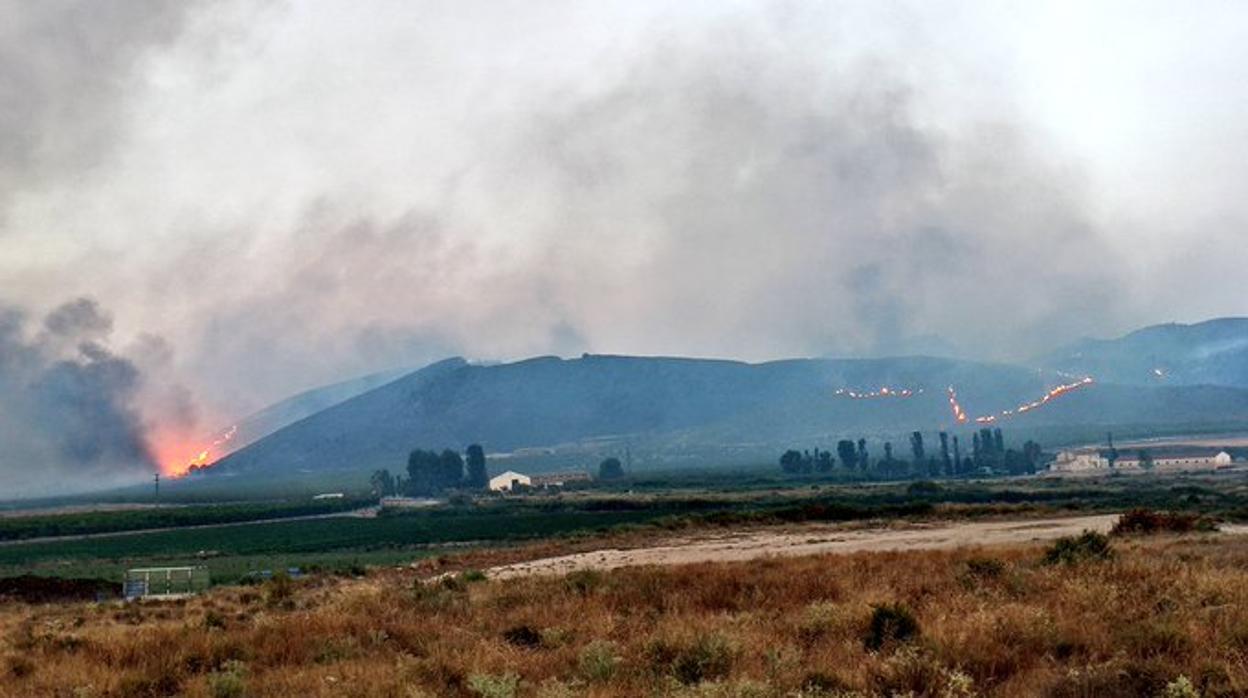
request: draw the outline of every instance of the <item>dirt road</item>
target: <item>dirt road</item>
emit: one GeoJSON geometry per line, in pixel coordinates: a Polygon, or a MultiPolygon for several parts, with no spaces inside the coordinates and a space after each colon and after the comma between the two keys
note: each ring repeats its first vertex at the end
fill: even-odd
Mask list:
{"type": "Polygon", "coordinates": [[[1119,516],[1115,514],[1089,516],[1008,521],[947,522],[863,529],[834,525],[814,525],[783,531],[757,530],[703,534],[674,539],[657,546],[633,549],[606,549],[530,561],[497,567],[487,571],[491,579],[547,574],[556,575],[582,569],[609,569],[638,565],[663,565],[721,561],[737,561],[772,556],[790,556],[867,551],[930,549],[1014,544],[1048,540],[1089,530],[1107,532],[1119,516]]]}

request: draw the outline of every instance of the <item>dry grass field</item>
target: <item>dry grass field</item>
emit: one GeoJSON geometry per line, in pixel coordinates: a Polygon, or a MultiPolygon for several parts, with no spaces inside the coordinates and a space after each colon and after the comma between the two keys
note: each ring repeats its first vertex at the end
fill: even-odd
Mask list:
{"type": "Polygon", "coordinates": [[[469,573],[429,580],[425,570],[378,570],[361,580],[317,578],[220,589],[183,603],[0,605],[0,693],[7,696],[823,696],[892,695],[937,696],[1191,696],[1248,695],[1248,536],[1169,535],[1113,539],[1112,556],[1046,564],[1044,544],[1017,544],[993,548],[856,553],[622,569],[496,580],[469,573]]]}

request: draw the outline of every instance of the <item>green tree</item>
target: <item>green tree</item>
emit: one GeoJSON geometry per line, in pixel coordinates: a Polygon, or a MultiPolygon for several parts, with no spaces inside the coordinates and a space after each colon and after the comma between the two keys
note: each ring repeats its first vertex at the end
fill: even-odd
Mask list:
{"type": "Polygon", "coordinates": [[[405,493],[412,496],[434,496],[440,491],[439,478],[439,456],[434,452],[421,449],[415,449],[409,455],[407,467],[408,476],[405,489],[405,493]]]}
{"type": "Polygon", "coordinates": [[[869,458],[866,446],[866,442],[864,438],[860,438],[857,442],[857,467],[865,473],[869,467],[869,458]]]}
{"type": "Polygon", "coordinates": [[[1039,468],[1042,450],[1039,444],[1031,440],[1027,440],[1023,447],[1023,453],[1027,471],[1030,474],[1034,474],[1039,468]]]}
{"type": "Polygon", "coordinates": [[[467,457],[466,464],[467,475],[466,484],[469,488],[482,489],[488,487],[489,477],[484,450],[478,443],[467,446],[466,453],[467,457]]]}
{"type": "Polygon", "coordinates": [[[614,457],[608,457],[599,463],[598,478],[601,480],[613,480],[621,478],[625,475],[620,459],[614,457]]]}
{"type": "Polygon", "coordinates": [[[1145,449],[1140,449],[1138,453],[1139,464],[1142,469],[1151,470],[1155,467],[1155,459],[1149,450],[1145,449]]]}
{"type": "Polygon", "coordinates": [[[829,451],[819,449],[815,463],[815,469],[821,473],[829,473],[833,468],[835,460],[829,451]]]}
{"type": "Polygon", "coordinates": [[[437,487],[441,490],[459,487],[464,481],[464,460],[458,452],[450,449],[446,449],[439,455],[437,471],[437,487]]]}
{"type": "Polygon", "coordinates": [[[853,470],[857,464],[857,453],[853,440],[843,439],[838,441],[837,448],[838,457],[843,466],[848,470],[853,470]]]}
{"type": "Polygon", "coordinates": [[[939,434],[941,458],[941,462],[943,473],[947,476],[953,474],[953,467],[950,454],[948,434],[942,430],[939,434]]]}
{"type": "Polygon", "coordinates": [[[887,476],[894,476],[898,474],[901,462],[896,460],[893,455],[893,446],[890,440],[883,443],[884,457],[878,464],[879,469],[887,476]]]}
{"type": "Polygon", "coordinates": [[[1112,432],[1107,434],[1108,445],[1108,449],[1102,452],[1102,456],[1108,460],[1108,464],[1111,469],[1115,467],[1120,455],[1113,442],[1112,432]]]}
{"type": "Polygon", "coordinates": [[[784,452],[780,458],[780,465],[784,473],[793,474],[801,473],[803,457],[802,453],[794,449],[789,449],[784,452]]]}
{"type": "Polygon", "coordinates": [[[923,437],[920,431],[914,431],[910,437],[911,450],[914,464],[917,470],[926,460],[923,437]]]}
{"type": "Polygon", "coordinates": [[[396,492],[395,491],[396,484],[394,478],[387,469],[381,469],[373,472],[370,478],[370,483],[373,495],[379,497],[393,496],[396,492]]]}

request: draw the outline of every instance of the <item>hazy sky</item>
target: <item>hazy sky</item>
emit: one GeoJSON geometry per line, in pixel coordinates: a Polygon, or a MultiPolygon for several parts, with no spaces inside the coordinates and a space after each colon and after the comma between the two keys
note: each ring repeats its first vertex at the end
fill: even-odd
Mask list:
{"type": "Polygon", "coordinates": [[[81,297],[97,301],[92,343],[136,365],[143,378],[116,398],[146,420],[209,428],[307,386],[455,354],[484,358],[591,352],[710,355],[757,359],[952,349],[993,358],[1026,356],[1082,334],[1112,335],[1147,323],[1248,313],[1248,195],[1248,5],[1241,2],[575,2],[217,2],[0,0],[0,303],[26,315],[12,342],[38,354],[37,370],[73,350],[49,343],[45,313],[81,297]]]}

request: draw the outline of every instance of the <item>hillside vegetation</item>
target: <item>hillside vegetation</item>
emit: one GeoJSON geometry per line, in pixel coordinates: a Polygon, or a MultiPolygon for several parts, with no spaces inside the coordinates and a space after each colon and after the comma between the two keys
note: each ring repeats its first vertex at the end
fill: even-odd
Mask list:
{"type": "MultiPolygon", "coordinates": [[[[921,357],[859,360],[792,360],[760,364],[694,359],[588,356],[572,360],[548,357],[486,367],[452,360],[430,366],[298,421],[223,459],[212,469],[219,473],[291,473],[307,471],[399,467],[413,448],[458,448],[481,442],[493,453],[595,443],[617,456],[635,444],[638,468],[649,461],[669,467],[743,459],[757,463],[792,445],[832,447],[839,436],[867,437],[949,429],[952,421],[946,388],[954,386],[969,416],[993,414],[1038,400],[1053,386],[1072,379],[1021,367],[921,357]],[[911,390],[909,396],[858,400],[836,390],[877,390],[883,387],[911,390]]],[[[1248,389],[1207,386],[1125,386],[1098,383],[1066,394],[1043,407],[1007,420],[1013,434],[1057,426],[1105,432],[1101,425],[1144,425],[1158,428],[1248,422],[1248,389]]],[[[974,423],[957,427],[970,432],[974,423]]]]}

